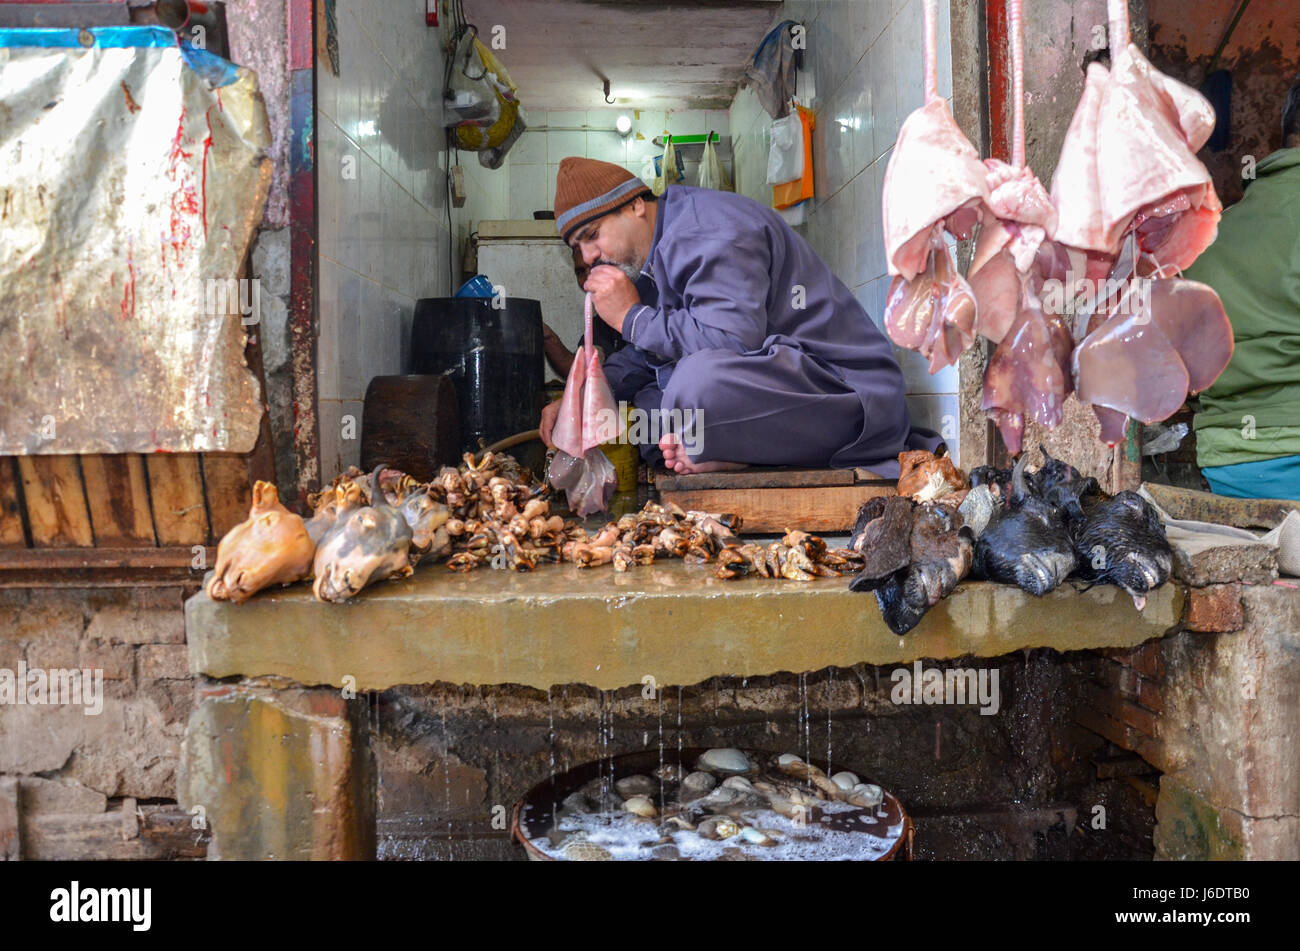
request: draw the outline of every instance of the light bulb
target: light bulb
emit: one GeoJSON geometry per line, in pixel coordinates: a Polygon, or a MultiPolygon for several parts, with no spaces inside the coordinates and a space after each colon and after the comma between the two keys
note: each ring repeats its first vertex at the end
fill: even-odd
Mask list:
{"type": "Polygon", "coordinates": [[[620,135],[626,136],[630,133],[632,126],[632,120],[626,115],[619,115],[616,121],[616,129],[620,135]]]}

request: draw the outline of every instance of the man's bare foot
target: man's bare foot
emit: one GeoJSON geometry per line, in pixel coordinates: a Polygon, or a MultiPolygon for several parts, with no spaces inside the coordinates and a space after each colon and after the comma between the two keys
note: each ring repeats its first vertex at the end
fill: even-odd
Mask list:
{"type": "Polygon", "coordinates": [[[721,461],[712,461],[694,462],[688,458],[681,445],[678,434],[668,433],[661,437],[659,447],[664,455],[664,464],[666,468],[679,474],[686,474],[745,469],[747,464],[721,461]]]}

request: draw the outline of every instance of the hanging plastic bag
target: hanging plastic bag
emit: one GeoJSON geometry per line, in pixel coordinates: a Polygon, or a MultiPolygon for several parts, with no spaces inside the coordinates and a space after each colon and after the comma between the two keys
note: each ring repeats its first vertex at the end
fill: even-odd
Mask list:
{"type": "Polygon", "coordinates": [[[684,181],[683,164],[670,135],[665,135],[665,150],[662,156],[656,160],[656,176],[651,191],[657,196],[662,195],[669,185],[680,184],[684,181]]]}
{"type": "Polygon", "coordinates": [[[699,187],[723,191],[734,191],[733,186],[717,153],[714,143],[714,135],[711,131],[706,138],[703,156],[700,164],[699,181],[699,187]]]}
{"type": "Polygon", "coordinates": [[[773,186],[801,179],[804,171],[804,159],[802,125],[797,109],[792,109],[788,115],[774,120],[771,125],[771,143],[769,152],[766,183],[773,186]]]}
{"type": "Polygon", "coordinates": [[[618,487],[618,476],[614,465],[598,447],[590,450],[581,458],[575,458],[562,451],[557,451],[548,470],[548,479],[552,487],[565,491],[569,506],[579,518],[583,518],[597,512],[606,511],[618,487]]]}
{"type": "Polygon", "coordinates": [[[802,130],[803,154],[803,174],[799,179],[773,187],[773,208],[782,209],[813,197],[812,133],[815,126],[814,113],[797,104],[795,108],[800,119],[802,130]]]}

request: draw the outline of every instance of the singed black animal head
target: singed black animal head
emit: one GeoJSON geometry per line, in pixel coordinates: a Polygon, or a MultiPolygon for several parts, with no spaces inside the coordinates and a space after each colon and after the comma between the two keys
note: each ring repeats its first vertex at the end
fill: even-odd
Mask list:
{"type": "Polygon", "coordinates": [[[1124,490],[1112,498],[1098,503],[1089,510],[1086,521],[1075,530],[1074,545],[1079,558],[1079,576],[1092,584],[1106,583],[1120,586],[1132,596],[1139,609],[1143,606],[1146,593],[1167,581],[1172,565],[1172,551],[1156,511],[1138,493],[1124,490]]]}
{"type": "Polygon", "coordinates": [[[1024,473],[1028,454],[1023,454],[1013,470],[1008,507],[996,513],[976,544],[974,555],[974,570],[990,581],[1014,584],[1036,596],[1042,596],[1057,587],[1073,570],[1077,561],[1064,518],[1058,509],[1032,491],[1024,473]]]}
{"type": "Polygon", "coordinates": [[[997,488],[999,495],[1005,497],[1008,493],[1011,478],[1012,470],[999,468],[989,465],[985,465],[974,468],[970,472],[968,477],[971,488],[986,484],[997,488]]]}

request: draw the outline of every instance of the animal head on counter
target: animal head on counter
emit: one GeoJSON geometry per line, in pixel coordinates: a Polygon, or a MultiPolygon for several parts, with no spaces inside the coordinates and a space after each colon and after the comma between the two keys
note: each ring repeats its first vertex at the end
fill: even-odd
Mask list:
{"type": "Polygon", "coordinates": [[[949,455],[937,456],[925,450],[902,451],[899,455],[900,473],[896,491],[901,496],[908,496],[918,502],[930,501],[967,488],[968,484],[966,477],[953,463],[949,455]]]}
{"type": "Polygon", "coordinates": [[[1062,512],[1037,493],[1025,473],[1029,454],[1023,453],[1012,471],[1009,496],[1004,507],[994,513],[976,545],[974,555],[974,570],[988,580],[1015,585],[1036,596],[1042,596],[1057,587],[1075,568],[1077,560],[1062,512]]]}
{"type": "Polygon", "coordinates": [[[310,572],[315,546],[301,517],[291,512],[280,503],[275,484],[258,480],[253,487],[253,500],[248,519],[231,529],[219,542],[216,566],[205,590],[212,599],[242,603],[258,591],[276,584],[287,584],[306,578],[310,572]]]}
{"type": "Polygon", "coordinates": [[[929,609],[953,591],[971,567],[975,542],[973,530],[963,524],[961,515],[954,505],[937,502],[915,503],[904,495],[873,498],[860,507],[849,548],[863,554],[863,567],[850,583],[850,591],[874,591],[883,619],[893,632],[901,636],[914,628],[929,609]]]}
{"type": "MultiPolygon", "coordinates": [[[[334,522],[324,533],[315,554],[313,592],[318,600],[338,602],[352,597],[368,584],[394,576],[406,576],[412,572],[409,555],[412,532],[404,517],[384,499],[381,487],[369,504],[362,504],[361,487],[351,481],[343,493],[334,522]]],[[[370,487],[379,486],[380,466],[371,475],[370,487]]]]}
{"type": "Polygon", "coordinates": [[[1158,514],[1148,502],[1135,492],[1123,491],[1111,498],[1097,501],[1089,506],[1085,516],[1072,525],[1073,542],[1079,558],[1078,577],[1090,584],[1114,584],[1124,589],[1132,598],[1138,610],[1144,609],[1147,593],[1165,583],[1172,567],[1173,554],[1158,514]]]}

